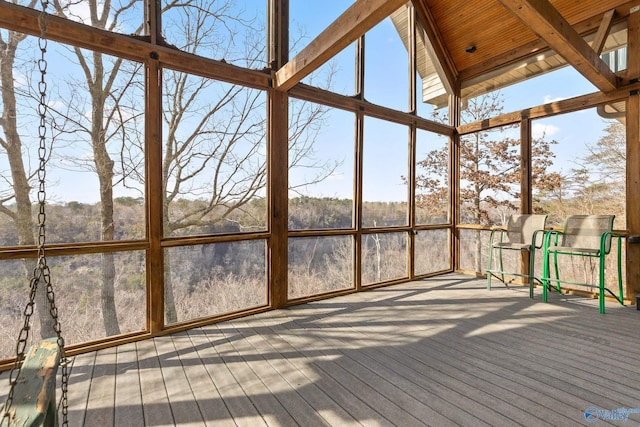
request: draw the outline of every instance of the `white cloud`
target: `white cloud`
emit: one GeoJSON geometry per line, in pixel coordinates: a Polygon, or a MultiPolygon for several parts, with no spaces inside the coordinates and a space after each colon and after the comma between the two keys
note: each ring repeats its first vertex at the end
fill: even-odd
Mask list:
{"type": "Polygon", "coordinates": [[[14,71],[14,87],[19,88],[24,88],[28,86],[29,82],[29,81],[26,75],[22,73],[14,71]]]}
{"type": "Polygon", "coordinates": [[[334,172],[327,177],[327,180],[332,181],[343,181],[345,178],[344,174],[339,172],[334,172]]]}
{"type": "Polygon", "coordinates": [[[544,99],[544,103],[546,104],[548,103],[560,101],[567,98],[561,97],[555,97],[555,98],[549,95],[545,95],[544,99]]]}
{"type": "Polygon", "coordinates": [[[540,138],[543,136],[547,137],[551,137],[559,132],[561,130],[558,127],[551,125],[536,123],[538,124],[533,124],[532,129],[532,135],[534,139],[540,138]]]}
{"type": "MultiPolygon", "coordinates": [[[[91,25],[91,12],[89,6],[89,2],[79,2],[69,6],[69,10],[68,17],[84,24],[91,25]]],[[[105,2],[98,2],[98,5],[103,5],[105,2]]]]}

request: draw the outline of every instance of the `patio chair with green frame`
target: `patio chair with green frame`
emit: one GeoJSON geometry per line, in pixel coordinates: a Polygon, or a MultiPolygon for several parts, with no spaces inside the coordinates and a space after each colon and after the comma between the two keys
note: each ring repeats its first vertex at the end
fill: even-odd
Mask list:
{"type": "Polygon", "coordinates": [[[547,215],[533,214],[514,214],[509,217],[507,228],[499,227],[494,228],[491,232],[489,242],[488,265],[486,272],[487,274],[487,289],[491,290],[491,282],[492,276],[499,278],[506,286],[505,276],[527,277],[529,282],[530,292],[530,297],[533,297],[533,289],[535,277],[534,273],[535,259],[535,249],[541,249],[543,242],[544,232],[547,215]],[[505,271],[503,263],[503,250],[516,251],[520,253],[526,252],[529,256],[529,270],[527,274],[505,271]],[[492,263],[493,253],[497,248],[498,252],[499,268],[493,268],[492,263]]]}
{"type": "Polygon", "coordinates": [[[545,234],[543,253],[543,301],[547,302],[547,290],[553,281],[557,290],[561,293],[561,283],[593,288],[597,288],[599,293],[599,313],[605,313],[605,291],[610,294],[623,306],[621,243],[622,236],[613,232],[613,223],[616,215],[571,215],[565,219],[563,231],[552,230],[545,234]],[[559,274],[558,255],[563,255],[577,257],[597,258],[599,262],[599,277],[598,284],[561,280],[559,274]],[[617,255],[618,297],[605,285],[605,264],[606,256],[611,252],[611,243],[613,239],[617,239],[617,255]],[[551,278],[550,267],[550,258],[552,254],[554,262],[555,278],[551,278]]]}

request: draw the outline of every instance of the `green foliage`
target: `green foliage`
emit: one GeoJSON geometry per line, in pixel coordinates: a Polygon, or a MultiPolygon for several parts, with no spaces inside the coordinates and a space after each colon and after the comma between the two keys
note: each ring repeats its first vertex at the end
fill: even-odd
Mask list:
{"type": "MultiPolygon", "coordinates": [[[[135,197],[137,198],[126,196],[128,197],[117,197],[114,199],[114,203],[129,207],[138,206],[144,206],[144,198],[140,197],[135,197]]],[[[70,203],[74,203],[76,202],[72,202],[70,203]]]]}

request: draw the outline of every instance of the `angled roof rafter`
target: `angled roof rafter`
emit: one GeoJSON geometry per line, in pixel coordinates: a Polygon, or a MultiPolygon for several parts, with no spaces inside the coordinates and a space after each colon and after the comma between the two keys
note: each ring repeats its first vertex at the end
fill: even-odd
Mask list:
{"type": "Polygon", "coordinates": [[[402,6],[407,3],[407,0],[370,0],[368,1],[357,1],[351,6],[291,60],[276,72],[274,84],[276,89],[285,91],[291,88],[331,58],[402,6]]]}
{"type": "Polygon", "coordinates": [[[614,8],[604,14],[601,22],[595,37],[591,45],[593,50],[599,55],[601,54],[603,49],[605,45],[606,40],[612,27],[616,12],[614,8]]]}
{"type": "Polygon", "coordinates": [[[552,5],[548,0],[499,0],[504,7],[516,16],[529,28],[565,59],[570,64],[600,90],[604,92],[615,90],[618,86],[618,79],[615,75],[598,55],[582,38],[552,5]]]}
{"type": "Polygon", "coordinates": [[[429,9],[424,0],[414,0],[414,4],[419,21],[424,30],[427,39],[424,44],[427,49],[427,53],[430,57],[441,81],[449,94],[453,94],[458,78],[458,72],[453,61],[439,32],[434,19],[429,9]]]}

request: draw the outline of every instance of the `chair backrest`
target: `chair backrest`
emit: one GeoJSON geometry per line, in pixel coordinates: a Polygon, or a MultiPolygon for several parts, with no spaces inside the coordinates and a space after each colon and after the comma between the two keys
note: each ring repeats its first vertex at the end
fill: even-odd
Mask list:
{"type": "MultiPolygon", "coordinates": [[[[613,226],[615,215],[571,215],[566,218],[564,226],[564,233],[562,239],[561,246],[580,249],[599,250],[602,236],[604,233],[613,231],[613,226]]],[[[611,236],[606,239],[604,251],[608,254],[611,244],[611,236]]]]}
{"type": "Polygon", "coordinates": [[[547,215],[533,214],[514,214],[509,217],[507,227],[507,233],[509,242],[514,243],[520,243],[529,245],[532,244],[532,238],[535,231],[540,230],[544,230],[546,223],[547,215]]]}

